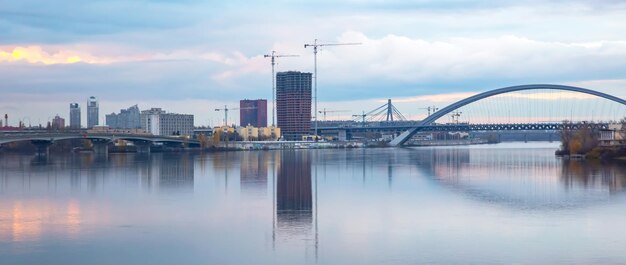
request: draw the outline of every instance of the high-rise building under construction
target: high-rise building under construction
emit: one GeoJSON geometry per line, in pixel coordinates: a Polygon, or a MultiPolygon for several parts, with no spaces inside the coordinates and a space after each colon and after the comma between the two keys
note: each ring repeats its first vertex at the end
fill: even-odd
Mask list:
{"type": "Polygon", "coordinates": [[[283,137],[287,140],[301,140],[303,135],[307,135],[310,133],[311,119],[312,85],[312,74],[295,71],[289,71],[287,72],[279,72],[276,76],[276,90],[277,112],[277,125],[281,130],[283,137]]]}

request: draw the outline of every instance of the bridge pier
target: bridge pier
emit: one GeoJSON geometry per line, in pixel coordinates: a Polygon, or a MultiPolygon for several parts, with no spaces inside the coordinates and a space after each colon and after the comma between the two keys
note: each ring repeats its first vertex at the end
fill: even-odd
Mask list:
{"type": "Polygon", "coordinates": [[[36,148],[36,155],[39,157],[49,157],[49,148],[52,144],[54,142],[47,140],[32,140],[31,142],[36,148]]]}
{"type": "Polygon", "coordinates": [[[110,142],[109,140],[99,139],[94,139],[92,140],[91,141],[93,146],[93,150],[96,155],[107,156],[108,156],[108,145],[110,142]]]}
{"type": "Polygon", "coordinates": [[[340,141],[344,141],[349,140],[349,139],[348,135],[347,130],[338,130],[338,140],[340,141]]]}
{"type": "Polygon", "coordinates": [[[136,152],[142,154],[150,154],[151,152],[151,150],[152,142],[146,141],[134,141],[133,144],[134,144],[136,148],[136,152]]]}

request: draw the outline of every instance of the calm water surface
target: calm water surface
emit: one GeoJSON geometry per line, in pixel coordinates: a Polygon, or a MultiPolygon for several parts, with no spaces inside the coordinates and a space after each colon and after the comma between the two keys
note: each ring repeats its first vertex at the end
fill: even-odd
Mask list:
{"type": "Polygon", "coordinates": [[[561,160],[553,156],[557,143],[509,143],[468,147],[236,152],[199,155],[187,154],[112,154],[107,158],[86,154],[53,156],[45,162],[29,156],[0,155],[0,264],[425,264],[501,264],[599,264],[626,263],[626,168],[624,164],[561,160]]]}

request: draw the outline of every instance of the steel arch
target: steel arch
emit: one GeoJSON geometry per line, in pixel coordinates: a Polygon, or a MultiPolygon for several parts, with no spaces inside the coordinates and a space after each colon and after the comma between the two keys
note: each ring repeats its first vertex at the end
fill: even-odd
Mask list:
{"type": "Polygon", "coordinates": [[[523,85],[506,87],[492,90],[481,93],[456,102],[434,113],[419,123],[417,127],[409,130],[403,133],[390,142],[390,146],[398,146],[403,144],[411,138],[421,127],[430,125],[431,124],[438,119],[457,109],[474,102],[490,97],[501,94],[519,91],[544,89],[555,90],[570,91],[588,94],[604,98],[621,104],[626,105],[626,100],[604,93],[589,89],[572,86],[549,84],[530,84],[528,85],[523,85]]]}

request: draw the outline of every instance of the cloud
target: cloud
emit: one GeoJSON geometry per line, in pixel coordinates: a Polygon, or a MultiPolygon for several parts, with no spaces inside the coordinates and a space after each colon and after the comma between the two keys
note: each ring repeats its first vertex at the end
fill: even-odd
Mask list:
{"type": "Polygon", "coordinates": [[[620,80],[626,80],[626,5],[621,1],[434,1],[428,0],[406,1],[323,1],[312,4],[307,1],[258,3],[240,0],[219,2],[193,0],[171,1],[102,1],[64,0],[60,3],[24,0],[7,2],[0,12],[0,70],[2,79],[0,105],[40,93],[68,102],[94,95],[105,100],[147,101],[196,99],[234,102],[242,98],[271,98],[270,63],[262,55],[272,50],[301,56],[278,61],[277,70],[313,71],[312,51],[301,46],[317,38],[325,42],[363,42],[361,46],[327,47],[319,52],[319,100],[328,104],[351,102],[364,103],[349,105],[356,112],[377,107],[380,99],[392,98],[410,113],[417,104],[444,104],[464,96],[499,87],[531,83],[557,83],[574,84],[624,97],[626,93],[620,80]]]}
{"type": "Polygon", "coordinates": [[[150,47],[174,49],[192,46],[209,46],[258,52],[265,51],[278,41],[297,41],[300,45],[315,38],[330,40],[343,31],[350,30],[364,32],[371,36],[382,36],[389,34],[430,39],[440,39],[452,36],[467,37],[497,36],[506,34],[524,36],[534,39],[576,41],[606,39],[623,39],[626,35],[624,31],[626,10],[623,1],[459,1],[455,0],[443,1],[324,1],[311,3],[306,1],[267,1],[261,2],[236,0],[223,2],[195,0],[163,1],[140,0],[134,1],[95,1],[61,0],[49,3],[34,0],[4,2],[0,14],[0,31],[2,35],[0,44],[49,43],[62,44],[80,42],[92,42],[123,43],[145,48],[150,47]]]}
{"type": "MultiPolygon", "coordinates": [[[[626,41],[562,42],[539,41],[511,35],[489,38],[452,38],[437,41],[394,35],[388,35],[378,38],[369,37],[364,32],[346,31],[333,42],[362,42],[361,46],[341,46],[325,48],[320,51],[318,68],[322,78],[318,81],[337,86],[360,80],[387,82],[394,84],[431,84],[438,82],[445,85],[471,81],[494,80],[515,82],[519,80],[571,80],[573,75],[578,79],[621,79],[626,69],[626,41]]],[[[247,55],[238,49],[227,52],[196,48],[165,51],[134,51],[129,48],[116,54],[104,45],[91,52],[75,51],[56,45],[57,52],[50,52],[37,45],[24,47],[18,46],[12,50],[0,49],[0,60],[7,62],[23,60],[33,63],[55,64],[76,62],[101,63],[148,61],[206,61],[218,64],[223,68],[209,75],[220,81],[237,78],[245,78],[247,74],[267,73],[269,67],[266,59],[260,54],[247,55]],[[91,54],[108,54],[105,58],[91,54]]],[[[304,57],[281,61],[282,69],[311,69],[310,50],[299,50],[304,57]]],[[[287,46],[278,42],[277,46],[287,46]]]]}
{"type": "MultiPolygon", "coordinates": [[[[376,38],[357,31],[347,31],[336,38],[334,42],[363,42],[360,46],[339,46],[321,50],[319,54],[319,82],[320,102],[343,102],[353,107],[353,114],[382,105],[382,99],[392,98],[408,116],[423,115],[417,108],[433,104],[441,106],[485,90],[527,83],[567,83],[611,93],[622,97],[626,96],[619,80],[626,80],[626,45],[625,41],[556,42],[536,40],[515,36],[503,36],[491,38],[452,38],[437,41],[390,34],[376,38]],[[351,105],[345,102],[368,102],[351,105]],[[616,80],[602,82],[589,80],[616,80]]],[[[235,102],[243,98],[271,98],[270,63],[262,54],[247,54],[238,50],[224,52],[207,48],[196,48],[157,51],[136,49],[132,47],[101,45],[55,45],[51,46],[3,46],[6,55],[12,57],[16,47],[27,48],[30,60],[0,59],[3,82],[0,86],[5,95],[0,101],[9,102],[30,95],[43,94],[68,102],[94,95],[106,101],[122,99],[130,102],[197,99],[235,102]],[[83,63],[65,64],[71,56],[78,56],[83,63]],[[35,64],[15,64],[26,60],[35,64]]],[[[274,46],[284,51],[302,56],[279,61],[278,70],[312,70],[312,57],[310,51],[294,44],[278,43],[274,46]]],[[[511,94],[506,97],[542,97],[511,94]]]]}
{"type": "Polygon", "coordinates": [[[575,86],[587,88],[593,88],[598,89],[605,93],[619,97],[626,98],[626,79],[603,79],[599,80],[585,80],[581,81],[565,82],[566,85],[570,85],[575,86]]]}
{"type": "MultiPolygon", "coordinates": [[[[441,103],[447,103],[456,101],[467,98],[478,93],[470,92],[466,93],[455,93],[441,94],[427,95],[411,97],[396,98],[392,101],[399,103],[412,103],[418,102],[441,103]]],[[[378,101],[382,103],[387,101],[381,100],[378,101]]]]}
{"type": "Polygon", "coordinates": [[[379,38],[371,38],[360,32],[347,31],[337,39],[341,42],[356,41],[364,43],[361,47],[339,48],[325,52],[329,54],[325,60],[330,62],[321,65],[322,69],[350,68],[367,76],[375,76],[404,81],[457,80],[483,78],[508,79],[545,77],[558,78],[576,76],[584,78],[593,75],[613,75],[626,69],[626,41],[598,41],[590,45],[589,43],[540,41],[512,35],[489,38],[450,38],[445,40],[433,41],[422,39],[413,39],[405,36],[389,35],[379,38]]]}
{"type": "MultiPolygon", "coordinates": [[[[626,41],[564,42],[549,42],[514,36],[503,36],[491,38],[452,38],[437,41],[393,35],[374,38],[361,32],[347,31],[336,38],[335,42],[362,42],[361,46],[340,46],[322,49],[318,57],[320,100],[341,100],[347,98],[403,97],[439,93],[463,93],[501,86],[529,83],[557,83],[587,80],[624,79],[626,70],[626,41]],[[394,88],[392,95],[387,94],[389,86],[394,88]]],[[[160,51],[143,51],[130,48],[111,48],[104,45],[75,50],[58,44],[52,48],[36,46],[16,47],[12,49],[2,49],[0,62],[28,61],[32,63],[59,64],[74,62],[117,64],[109,67],[90,69],[107,72],[120,67],[131,72],[118,72],[108,78],[122,83],[135,73],[144,73],[144,81],[157,80],[164,81],[168,87],[177,86],[198,86],[211,81],[216,86],[223,86],[245,90],[261,87],[257,81],[267,79],[265,75],[270,72],[269,61],[260,54],[247,54],[238,50],[222,52],[216,50],[195,48],[160,51]]],[[[312,67],[310,51],[295,47],[295,43],[289,47],[302,57],[279,61],[278,70],[297,70],[310,71],[312,67]]],[[[89,69],[72,67],[44,70],[42,74],[60,71],[83,71],[89,69]]],[[[61,73],[58,79],[50,83],[73,81],[60,78],[65,74],[61,73]]],[[[282,42],[275,47],[287,47],[282,42]]],[[[102,82],[94,79],[93,83],[102,82]]],[[[15,70],[6,69],[9,73],[15,70]]]]}
{"type": "Polygon", "coordinates": [[[22,61],[34,64],[42,64],[46,65],[57,64],[66,64],[79,63],[79,62],[92,64],[103,63],[109,63],[113,60],[104,58],[99,58],[83,52],[72,51],[68,50],[60,50],[53,53],[46,52],[39,46],[28,46],[24,47],[18,46],[11,49],[4,49],[0,47],[0,63],[5,62],[18,62],[22,61]]]}

